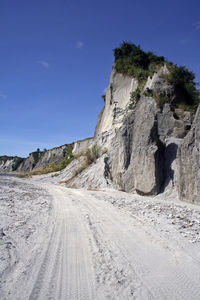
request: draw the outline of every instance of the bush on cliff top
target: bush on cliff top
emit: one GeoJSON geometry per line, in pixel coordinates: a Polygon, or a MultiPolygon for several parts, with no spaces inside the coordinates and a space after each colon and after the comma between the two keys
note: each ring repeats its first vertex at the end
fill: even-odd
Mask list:
{"type": "Polygon", "coordinates": [[[178,66],[172,63],[167,61],[163,56],[158,56],[151,52],[145,52],[138,46],[125,42],[123,42],[120,47],[113,50],[115,59],[114,63],[114,67],[116,71],[125,75],[132,76],[138,79],[139,87],[141,91],[149,75],[150,77],[163,66],[166,64],[170,73],[165,76],[167,81],[174,86],[175,96],[178,95],[178,97],[172,97],[164,95],[155,95],[151,94],[152,97],[158,99],[159,105],[167,102],[172,104],[175,108],[181,106],[188,110],[195,111],[197,107],[200,102],[200,96],[199,92],[196,88],[195,78],[194,73],[190,71],[183,66],[178,66]]]}
{"type": "Polygon", "coordinates": [[[138,46],[125,42],[123,42],[120,47],[113,50],[115,58],[115,62],[114,66],[117,72],[123,73],[123,74],[136,77],[139,81],[143,79],[147,79],[150,73],[150,68],[152,73],[154,70],[153,66],[155,66],[159,64],[163,65],[166,59],[162,56],[158,56],[156,55],[152,52],[145,52],[138,46]]]}

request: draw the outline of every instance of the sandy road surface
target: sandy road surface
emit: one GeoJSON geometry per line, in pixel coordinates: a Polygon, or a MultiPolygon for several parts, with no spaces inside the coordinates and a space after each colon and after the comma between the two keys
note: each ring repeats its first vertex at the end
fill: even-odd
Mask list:
{"type": "MultiPolygon", "coordinates": [[[[137,197],[120,192],[100,192],[66,189],[65,187],[44,182],[38,189],[45,189],[51,197],[53,206],[51,219],[48,223],[48,234],[37,232],[43,237],[42,246],[39,252],[33,252],[33,262],[28,264],[25,274],[17,276],[18,280],[1,284],[5,294],[5,286],[9,290],[4,299],[70,299],[151,299],[200,299],[200,243],[197,238],[199,234],[200,214],[198,207],[186,205],[170,204],[147,198],[137,197]]],[[[12,279],[12,269],[9,275],[12,279]]]]}

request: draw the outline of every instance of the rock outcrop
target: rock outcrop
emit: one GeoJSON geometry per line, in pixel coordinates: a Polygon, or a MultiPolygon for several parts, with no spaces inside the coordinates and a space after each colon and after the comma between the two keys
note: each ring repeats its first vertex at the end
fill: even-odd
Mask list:
{"type": "Polygon", "coordinates": [[[140,194],[149,195],[157,194],[160,190],[163,182],[163,157],[164,147],[159,140],[157,122],[157,114],[159,110],[155,102],[152,98],[142,97],[136,106],[135,111],[130,112],[124,120],[124,123],[118,134],[117,138],[119,142],[116,153],[113,153],[112,168],[113,179],[116,184],[121,186],[124,191],[131,192],[135,191],[140,194]]]}
{"type": "Polygon", "coordinates": [[[200,107],[199,105],[191,130],[183,140],[178,150],[178,190],[180,199],[186,201],[200,203],[200,107]]]}
{"type": "Polygon", "coordinates": [[[144,87],[144,91],[155,92],[153,93],[159,95],[172,96],[174,93],[174,87],[166,80],[165,75],[169,73],[168,69],[167,69],[166,65],[162,67],[161,67],[159,71],[154,73],[154,75],[153,76],[149,76],[146,83],[144,87]]]}
{"type": "Polygon", "coordinates": [[[168,72],[167,67],[163,67],[151,77],[149,77],[141,93],[139,101],[135,105],[132,111],[129,109],[130,99],[130,93],[136,89],[137,85],[137,80],[119,74],[118,78],[116,71],[112,71],[105,98],[105,104],[103,109],[99,115],[94,141],[103,146],[101,138],[105,133],[108,137],[112,130],[112,138],[109,138],[107,157],[109,162],[110,177],[115,188],[123,190],[127,192],[136,192],[142,195],[155,195],[168,189],[177,188],[177,151],[180,143],[190,130],[193,119],[191,112],[174,111],[170,104],[158,105],[153,95],[174,95],[174,87],[167,82],[164,75],[168,72]],[[123,113],[116,123],[113,111],[113,103],[119,103],[123,113]],[[147,97],[145,90],[151,91],[152,96],[147,97]],[[121,99],[119,96],[121,89],[121,99]],[[113,93],[111,98],[111,89],[113,93]],[[122,102],[117,101],[120,98],[122,102]],[[129,98],[127,94],[129,90],[129,98]]]}
{"type": "Polygon", "coordinates": [[[109,83],[107,88],[105,98],[105,103],[104,107],[100,113],[97,125],[95,132],[95,138],[99,134],[104,133],[102,132],[108,131],[114,128],[119,128],[122,124],[123,118],[127,111],[130,100],[130,93],[134,91],[138,85],[138,81],[134,78],[117,73],[114,68],[111,73],[109,83]]]}
{"type": "Polygon", "coordinates": [[[5,160],[1,160],[0,163],[0,172],[11,172],[13,171],[14,159],[12,158],[8,158],[5,160]]]}
{"type": "Polygon", "coordinates": [[[92,145],[93,141],[93,138],[87,138],[85,139],[76,141],[74,144],[73,150],[72,152],[74,156],[80,155],[82,153],[91,145],[92,145]]]}
{"type": "Polygon", "coordinates": [[[177,171],[176,159],[178,146],[181,140],[177,132],[180,127],[184,136],[188,131],[186,125],[189,120],[176,120],[168,104],[165,104],[162,111],[157,105],[153,98],[141,97],[134,110],[129,112],[124,119],[123,125],[119,130],[116,137],[113,141],[113,149],[111,153],[111,168],[113,177],[113,181],[116,187],[128,192],[136,192],[143,195],[155,195],[167,188],[171,188],[175,186],[177,181],[176,169],[177,171]]]}
{"type": "Polygon", "coordinates": [[[14,156],[16,157],[8,156],[0,156],[0,173],[6,173],[16,171],[21,164],[22,164],[24,160],[25,159],[20,157],[14,156]]]}

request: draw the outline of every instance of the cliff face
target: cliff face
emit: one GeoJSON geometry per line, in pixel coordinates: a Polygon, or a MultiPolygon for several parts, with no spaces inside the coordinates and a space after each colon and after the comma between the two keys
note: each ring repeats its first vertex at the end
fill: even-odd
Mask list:
{"type": "Polygon", "coordinates": [[[179,110],[174,111],[170,104],[159,105],[153,96],[147,96],[145,92],[148,88],[154,94],[174,95],[174,88],[164,78],[163,74],[167,72],[166,68],[162,67],[158,72],[148,79],[140,95],[140,99],[135,103],[132,109],[129,108],[130,100],[130,93],[137,88],[137,80],[133,78],[124,76],[113,71],[111,75],[105,98],[105,105],[99,115],[98,121],[94,138],[91,142],[107,148],[107,153],[94,164],[86,169],[73,179],[70,184],[75,187],[96,188],[108,186],[129,192],[136,192],[142,195],[156,195],[162,192],[178,191],[181,199],[192,199],[196,202],[199,194],[199,165],[197,164],[198,156],[198,142],[199,134],[197,127],[200,122],[198,113],[192,128],[193,114],[187,111],[179,110]],[[192,175],[188,178],[188,172],[192,175]],[[116,111],[120,112],[116,116],[116,111]],[[191,196],[195,193],[195,197],[191,196]],[[190,181],[194,182],[189,184],[190,181]]]}
{"type": "Polygon", "coordinates": [[[112,161],[112,168],[113,180],[116,186],[128,192],[136,192],[143,195],[155,195],[165,190],[176,186],[177,182],[177,150],[181,141],[180,136],[185,136],[188,132],[187,128],[189,122],[188,119],[184,120],[176,120],[170,108],[169,104],[165,104],[162,110],[158,108],[157,104],[153,98],[141,97],[134,110],[128,113],[124,120],[123,124],[118,133],[116,138],[113,142],[114,149],[111,153],[112,161]]]}
{"type": "Polygon", "coordinates": [[[85,138],[87,139],[76,141],[74,144],[73,151],[72,151],[74,156],[79,155],[83,152],[84,152],[86,148],[87,148],[92,144],[93,140],[93,138],[85,138]]]}
{"type": "Polygon", "coordinates": [[[62,146],[53,148],[52,149],[40,152],[36,152],[38,151],[29,154],[28,158],[24,160],[22,164],[18,167],[17,171],[22,172],[27,172],[32,170],[36,170],[48,165],[52,163],[55,163],[60,161],[63,160],[63,159],[65,155],[65,150],[68,145],[67,144],[62,146]]]}
{"type": "Polygon", "coordinates": [[[125,117],[122,127],[118,133],[117,138],[119,142],[119,146],[114,148],[117,150],[113,152],[112,167],[113,180],[116,184],[121,186],[124,191],[133,192],[135,191],[141,194],[151,195],[159,193],[163,180],[163,154],[164,148],[159,139],[157,124],[157,117],[158,109],[154,100],[150,98],[143,97],[138,103],[136,108],[125,117]]]}
{"type": "MultiPolygon", "coordinates": [[[[64,180],[66,176],[68,186],[82,188],[101,188],[110,187],[133,193],[134,192],[144,195],[156,195],[162,192],[170,193],[176,191],[182,200],[200,203],[200,159],[199,155],[200,139],[200,108],[198,109],[194,120],[194,114],[181,108],[175,110],[172,103],[159,103],[159,96],[171,98],[175,101],[181,98],[174,86],[167,81],[165,75],[169,73],[167,67],[163,66],[146,80],[145,84],[141,87],[136,78],[119,74],[113,68],[106,92],[104,106],[99,115],[94,137],[75,142],[72,146],[74,156],[82,157],[76,159],[60,173],[60,179],[64,180]],[[97,161],[90,165],[85,165],[84,151],[94,145],[98,145],[103,154],[97,161]],[[133,103],[131,98],[133,94],[137,96],[133,103]]],[[[61,161],[64,156],[66,145],[51,149],[41,153],[32,152],[27,159],[18,160],[10,158],[0,160],[0,171],[15,171],[22,172],[39,169],[51,163],[61,161]]]]}
{"type": "Polygon", "coordinates": [[[24,160],[25,159],[20,157],[14,156],[16,157],[8,156],[0,156],[0,173],[16,171],[20,165],[24,160]]]}
{"type": "Polygon", "coordinates": [[[130,99],[130,93],[134,91],[137,87],[138,83],[136,79],[123,75],[118,73],[113,69],[111,73],[109,82],[108,86],[106,90],[105,99],[105,104],[102,110],[99,115],[97,126],[95,132],[95,138],[99,134],[104,133],[102,132],[108,131],[114,128],[119,128],[122,124],[123,118],[127,111],[130,99]]]}
{"type": "Polygon", "coordinates": [[[7,159],[3,160],[0,161],[0,171],[3,172],[12,172],[13,169],[12,168],[14,164],[14,159],[12,158],[7,157],[7,159]]]}
{"type": "Polygon", "coordinates": [[[178,150],[178,190],[180,199],[191,202],[200,203],[200,107],[199,107],[196,114],[193,124],[192,128],[188,134],[183,140],[178,150]]]}
{"type": "Polygon", "coordinates": [[[73,144],[67,144],[62,146],[53,148],[49,150],[43,151],[37,151],[30,153],[28,157],[23,159],[18,157],[8,157],[4,156],[4,160],[0,158],[0,172],[10,172],[14,171],[19,172],[28,172],[33,170],[37,170],[52,163],[56,163],[63,160],[66,154],[65,153],[66,147],[70,147],[73,148],[73,144]]]}
{"type": "Polygon", "coordinates": [[[161,105],[158,104],[153,95],[161,95],[174,96],[175,92],[173,86],[169,84],[165,78],[165,74],[169,73],[166,66],[160,68],[152,77],[148,77],[146,84],[140,94],[139,99],[131,110],[129,107],[130,103],[130,95],[138,86],[137,80],[133,78],[124,76],[113,71],[111,75],[105,98],[105,105],[99,116],[94,140],[99,143],[100,138],[106,131],[107,135],[115,130],[115,134],[108,146],[108,150],[107,155],[109,163],[109,167],[113,185],[117,188],[129,192],[136,192],[143,195],[155,195],[168,189],[177,188],[177,151],[180,143],[190,130],[193,118],[190,112],[179,111],[175,112],[168,103],[161,105]],[[145,95],[147,90],[151,92],[152,96],[145,95]],[[115,111],[122,112],[116,116],[115,111]],[[178,112],[182,116],[177,116],[178,112]]]}

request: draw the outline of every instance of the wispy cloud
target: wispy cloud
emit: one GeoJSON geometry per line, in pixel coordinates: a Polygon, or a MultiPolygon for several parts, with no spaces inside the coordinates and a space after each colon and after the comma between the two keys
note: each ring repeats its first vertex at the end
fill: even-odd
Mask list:
{"type": "Polygon", "coordinates": [[[83,47],[83,42],[79,41],[77,41],[76,44],[76,48],[80,49],[81,48],[83,47]]]}
{"type": "Polygon", "coordinates": [[[195,27],[195,30],[200,30],[200,21],[197,22],[192,25],[195,27]]]}
{"type": "Polygon", "coordinates": [[[45,68],[47,69],[51,66],[50,65],[47,61],[42,60],[40,60],[38,61],[36,62],[45,68]]]}
{"type": "Polygon", "coordinates": [[[7,95],[5,95],[1,90],[0,92],[0,98],[5,99],[3,100],[7,99],[7,95]]]}

